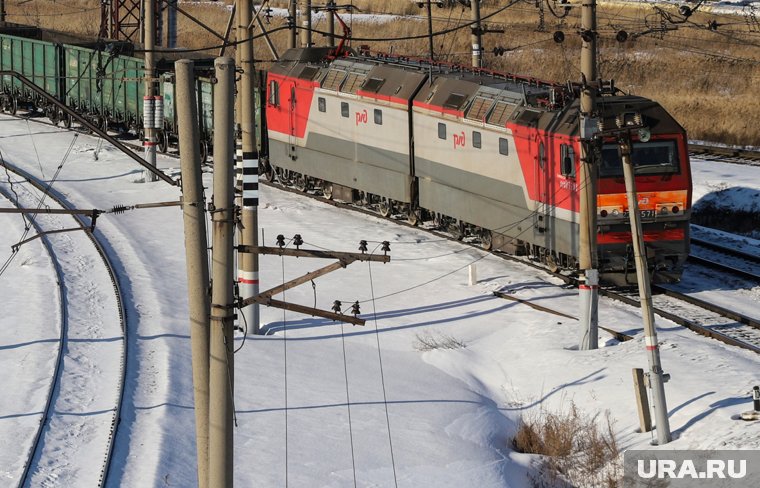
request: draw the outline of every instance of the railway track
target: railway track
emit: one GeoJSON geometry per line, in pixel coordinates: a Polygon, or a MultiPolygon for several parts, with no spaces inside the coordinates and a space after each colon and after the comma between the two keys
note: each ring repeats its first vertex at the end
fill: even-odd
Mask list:
{"type": "MultiPolygon", "coordinates": [[[[123,300],[115,270],[104,250],[83,218],[77,216],[52,215],[36,217],[37,233],[44,230],[61,272],[65,299],[62,304],[66,327],[62,327],[61,344],[62,351],[48,395],[45,409],[18,486],[43,486],[47,483],[75,482],[79,486],[105,486],[111,467],[111,460],[123,400],[126,369],[126,320],[123,300]],[[71,225],[63,221],[74,218],[77,230],[65,233],[59,231],[71,225]],[[119,357],[117,365],[111,360],[119,357]]],[[[29,208],[38,207],[46,186],[23,170],[4,164],[5,168],[19,177],[12,185],[19,196],[19,205],[29,208]]],[[[70,206],[55,192],[49,192],[45,200],[54,200],[54,206],[70,210],[70,206]]]]}
{"type": "MultiPolygon", "coordinates": [[[[667,302],[657,297],[658,302],[663,301],[660,306],[655,305],[655,313],[703,335],[713,338],[734,346],[741,347],[760,353],[760,333],[757,333],[757,325],[753,318],[735,315],[729,310],[699,299],[680,294],[674,290],[664,291],[664,289],[655,287],[660,292],[658,297],[667,297],[675,302],[667,302]],[[680,310],[681,314],[674,314],[671,310],[680,310]]],[[[716,160],[747,164],[760,164],[760,152],[706,145],[689,145],[690,153],[703,157],[708,156],[716,160]]],[[[368,208],[325,198],[314,193],[272,183],[262,178],[261,183],[294,193],[305,195],[336,207],[348,209],[381,218],[379,212],[368,208]]],[[[730,266],[715,260],[708,260],[696,255],[690,259],[703,265],[721,269],[725,272],[747,279],[759,280],[756,272],[748,272],[736,266],[730,266]]],[[[501,257],[540,269],[568,283],[575,283],[575,277],[549,270],[544,266],[524,258],[501,253],[495,253],[501,257]]],[[[638,307],[638,299],[627,293],[606,289],[601,293],[612,298],[638,307]]],[[[753,260],[752,255],[740,256],[739,251],[722,248],[721,252],[735,259],[753,260]]],[[[432,234],[453,241],[460,240],[447,233],[434,229],[421,227],[432,234]]],[[[415,226],[404,219],[388,217],[398,224],[412,227],[415,226]]],[[[705,241],[695,240],[695,244],[709,246],[714,251],[718,250],[714,244],[703,244],[705,241]]],[[[469,241],[472,245],[477,245],[477,241],[469,241]]],[[[166,155],[177,157],[174,153],[166,155]]],[[[607,331],[614,334],[620,334],[613,331],[607,331]]]]}
{"type": "Polygon", "coordinates": [[[693,263],[716,270],[727,273],[734,276],[738,276],[755,283],[760,283],[760,256],[748,253],[712,242],[692,237],[691,242],[692,249],[688,260],[693,263]]]}

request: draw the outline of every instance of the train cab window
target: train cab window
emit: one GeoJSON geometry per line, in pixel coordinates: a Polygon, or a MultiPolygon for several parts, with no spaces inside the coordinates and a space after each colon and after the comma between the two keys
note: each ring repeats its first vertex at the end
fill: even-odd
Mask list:
{"type": "MultiPolygon", "coordinates": [[[[680,172],[680,164],[676,141],[671,140],[664,141],[634,142],[632,146],[631,158],[634,169],[636,175],[671,174],[680,172]]],[[[623,177],[622,161],[617,144],[604,144],[602,148],[602,158],[599,171],[600,177],[623,177]]]]}
{"type": "Polygon", "coordinates": [[[349,117],[349,104],[346,102],[341,102],[341,116],[347,118],[349,117]]]}
{"type": "Polygon", "coordinates": [[[562,144],[560,147],[561,151],[560,152],[561,160],[560,164],[561,174],[567,177],[571,178],[575,178],[576,174],[575,156],[573,146],[566,144],[562,144]]]}
{"type": "Polygon", "coordinates": [[[508,155],[509,153],[509,146],[508,139],[503,138],[499,138],[499,153],[502,155],[508,155]]]}
{"type": "Polygon", "coordinates": [[[269,104],[273,106],[278,107],[280,103],[279,88],[279,84],[276,80],[271,80],[269,86],[269,101],[268,99],[269,104]]]}
{"type": "Polygon", "coordinates": [[[382,110],[380,109],[374,109],[374,123],[377,125],[382,125],[383,121],[382,114],[382,110]]]}
{"type": "Polygon", "coordinates": [[[318,110],[321,112],[326,112],[326,99],[323,97],[318,97],[318,110]]]}
{"type": "Polygon", "coordinates": [[[447,137],[446,130],[446,124],[442,123],[438,123],[438,135],[439,139],[444,139],[444,141],[447,137]]]}
{"type": "Polygon", "coordinates": [[[480,149],[482,145],[481,133],[477,131],[473,131],[472,134],[472,143],[473,147],[480,149]]]}

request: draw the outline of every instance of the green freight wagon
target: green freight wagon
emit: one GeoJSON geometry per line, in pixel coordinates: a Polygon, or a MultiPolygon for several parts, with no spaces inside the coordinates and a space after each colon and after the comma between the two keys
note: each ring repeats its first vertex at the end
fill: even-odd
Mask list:
{"type": "MultiPolygon", "coordinates": [[[[49,93],[57,98],[61,96],[61,70],[58,46],[51,42],[3,34],[0,38],[0,69],[5,70],[10,70],[18,72],[49,93]]],[[[2,76],[0,80],[0,101],[3,111],[15,114],[19,107],[26,108],[33,108],[42,102],[34,92],[30,90],[14,77],[8,76],[2,76]]]]}

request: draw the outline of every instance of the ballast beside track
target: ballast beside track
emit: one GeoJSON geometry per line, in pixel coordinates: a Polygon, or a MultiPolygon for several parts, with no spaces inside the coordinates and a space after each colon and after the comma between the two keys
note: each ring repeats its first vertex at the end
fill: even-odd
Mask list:
{"type": "MultiPolygon", "coordinates": [[[[72,216],[81,230],[75,230],[76,233],[84,233],[96,251],[106,270],[115,296],[115,303],[121,336],[116,339],[121,343],[121,354],[115,386],[116,399],[112,408],[84,415],[72,414],[66,416],[66,409],[61,409],[56,401],[68,402],[65,393],[85,386],[73,375],[66,386],[63,381],[68,362],[75,368],[88,364],[97,364],[99,358],[97,352],[90,358],[81,351],[75,357],[72,351],[78,343],[87,342],[87,339],[74,339],[71,344],[66,336],[62,337],[67,352],[61,364],[56,369],[56,373],[51,385],[47,404],[39,430],[36,435],[19,487],[32,486],[36,466],[41,466],[46,462],[48,466],[63,462],[68,463],[73,459],[84,456],[82,446],[68,439],[62,446],[60,440],[53,440],[52,452],[47,455],[55,454],[55,459],[46,460],[43,445],[47,433],[54,429],[55,419],[62,416],[71,417],[82,423],[91,422],[90,426],[95,432],[104,426],[96,423],[99,415],[110,413],[110,425],[104,448],[105,452],[98,471],[93,477],[98,480],[96,486],[103,487],[107,481],[111,466],[111,461],[123,400],[126,369],[127,346],[126,337],[126,319],[123,299],[115,269],[104,249],[92,233],[89,226],[82,217],[72,216]],[[73,452],[65,452],[68,447],[73,452]]],[[[38,190],[47,194],[47,198],[53,201],[63,209],[71,210],[71,206],[66,203],[64,199],[30,174],[14,166],[4,163],[5,170],[14,173],[38,190]]],[[[69,299],[77,292],[76,273],[72,273],[73,277],[68,279],[74,281],[64,284],[69,291],[69,299]]],[[[101,390],[84,393],[94,400],[103,395],[101,390]]],[[[91,341],[106,344],[112,342],[106,337],[92,337],[91,341]]],[[[79,466],[90,464],[98,465],[97,459],[83,459],[79,466]]],[[[68,326],[66,335],[76,333],[68,326]]],[[[65,312],[68,324],[71,313],[65,312]]],[[[64,421],[58,421],[65,428],[68,424],[64,421]]],[[[66,304],[62,302],[62,307],[70,306],[72,302],[66,304]]],[[[20,187],[23,183],[17,182],[13,184],[20,187]]],[[[71,432],[61,432],[64,437],[71,432]]],[[[92,387],[99,386],[93,381],[92,387]]],[[[57,236],[65,236],[69,234],[57,234],[57,236]]],[[[77,250],[77,256],[82,255],[77,250]]]]}
{"type": "Polygon", "coordinates": [[[690,155],[695,156],[712,161],[727,162],[739,164],[760,165],[760,151],[713,145],[694,144],[690,143],[688,147],[690,155]]]}

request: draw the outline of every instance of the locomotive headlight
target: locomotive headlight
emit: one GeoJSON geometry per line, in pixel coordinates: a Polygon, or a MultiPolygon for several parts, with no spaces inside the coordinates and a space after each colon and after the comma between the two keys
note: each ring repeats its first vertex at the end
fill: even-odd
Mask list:
{"type": "Polygon", "coordinates": [[[600,212],[600,216],[604,218],[605,216],[606,218],[608,214],[607,210],[601,210],[600,212]]]}
{"type": "Polygon", "coordinates": [[[612,216],[616,217],[620,215],[620,213],[618,209],[613,209],[611,213],[612,213],[612,216]]]}
{"type": "Polygon", "coordinates": [[[646,143],[647,142],[651,139],[651,131],[647,128],[642,128],[638,130],[638,135],[640,142],[646,143]]]}
{"type": "Polygon", "coordinates": [[[660,208],[660,212],[659,213],[663,215],[667,215],[669,211],[670,210],[666,207],[664,206],[660,208]]]}
{"type": "Polygon", "coordinates": [[[672,208],[672,212],[675,214],[677,214],[680,210],[678,206],[673,206],[672,208]]]}

